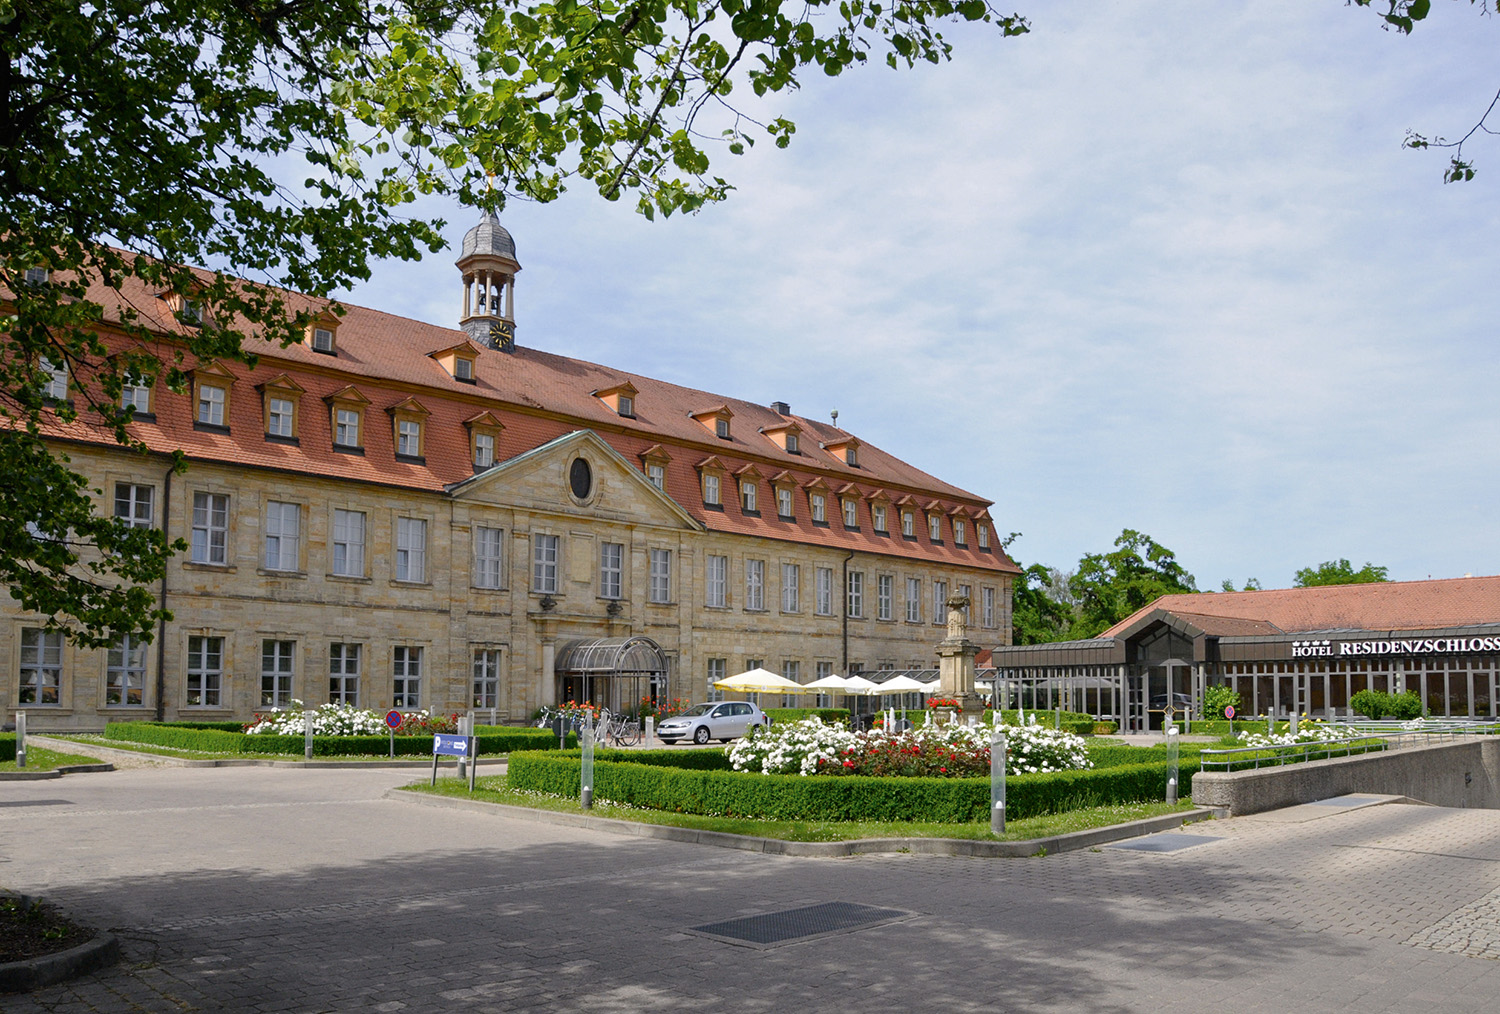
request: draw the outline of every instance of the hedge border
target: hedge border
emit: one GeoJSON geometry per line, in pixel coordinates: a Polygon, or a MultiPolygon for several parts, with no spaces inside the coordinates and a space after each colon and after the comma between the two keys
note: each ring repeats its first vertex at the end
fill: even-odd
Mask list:
{"type": "Polygon", "coordinates": [[[0,735],[0,762],[15,761],[17,752],[17,738],[15,733],[5,733],[0,735]]]}
{"type": "MultiPolygon", "coordinates": [[[[717,816],[743,816],[785,820],[972,822],[989,818],[990,790],[989,779],[899,778],[775,775],[716,770],[690,770],[638,761],[634,754],[629,761],[595,758],[593,797],[659,810],[717,816]]],[[[1094,806],[1164,799],[1168,764],[1158,762],[1087,770],[1014,776],[1007,780],[1007,817],[1018,819],[1094,806]]],[[[507,770],[510,788],[572,797],[580,794],[581,758],[532,754],[512,756],[507,770]]],[[[1188,796],[1196,763],[1180,765],[1180,795],[1188,796]]]]}
{"type": "MultiPolygon", "coordinates": [[[[217,723],[174,723],[114,722],[105,726],[104,738],[199,752],[238,754],[303,754],[305,749],[304,735],[249,734],[208,727],[217,723]]],[[[481,726],[477,728],[476,749],[479,756],[558,749],[556,736],[549,730],[506,728],[502,731],[488,732],[484,730],[502,728],[481,726]]],[[[389,756],[392,738],[385,735],[363,736],[314,736],[313,756],[389,756]]],[[[397,757],[428,756],[432,755],[432,737],[425,735],[393,737],[397,757]]],[[[577,736],[569,733],[568,747],[577,746],[577,736]]]]}

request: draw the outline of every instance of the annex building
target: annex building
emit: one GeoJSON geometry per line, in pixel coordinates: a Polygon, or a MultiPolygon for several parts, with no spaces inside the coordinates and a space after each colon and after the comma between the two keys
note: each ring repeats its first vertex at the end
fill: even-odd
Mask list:
{"type": "MultiPolygon", "coordinates": [[[[0,610],[0,699],[28,710],[33,729],[97,729],[110,719],[243,720],[269,706],[337,701],[378,709],[493,709],[498,720],[523,721],[539,706],[572,697],[628,707],[643,694],[704,699],[713,681],[761,665],[800,682],[862,670],[931,667],[949,595],[970,596],[972,628],[987,640],[1008,642],[1014,565],[995,540],[987,500],[940,480],[833,425],[796,415],[786,403],[753,404],[516,344],[516,245],[494,215],[465,235],[453,282],[454,327],[436,326],[356,306],[320,316],[297,346],[250,340],[255,368],[236,361],[198,362],[186,394],[135,386],[123,394],[137,412],[130,429],[153,453],[134,455],[84,419],[48,432],[100,495],[98,509],[186,540],[191,549],[172,564],[158,595],[175,616],[150,643],[126,638],[107,650],[76,649],[8,601],[0,610]],[[189,471],[174,476],[167,453],[181,448],[189,471]]],[[[127,303],[152,323],[164,361],[194,319],[184,294],[138,288],[89,294],[105,308],[104,331],[127,303]]],[[[55,397],[90,381],[57,371],[55,397]]]]}
{"type": "Polygon", "coordinates": [[[1244,716],[1304,714],[1325,719],[1348,714],[1351,695],[1363,689],[1418,693],[1433,716],[1500,718],[1500,576],[1453,579],[1165,596],[1090,640],[996,648],[992,660],[1005,693],[1043,707],[1062,706],[1120,721],[1124,729],[1141,730],[1162,725],[1160,711],[1170,702],[1179,714],[1187,707],[1195,714],[1205,688],[1222,683],[1239,692],[1244,716]]]}

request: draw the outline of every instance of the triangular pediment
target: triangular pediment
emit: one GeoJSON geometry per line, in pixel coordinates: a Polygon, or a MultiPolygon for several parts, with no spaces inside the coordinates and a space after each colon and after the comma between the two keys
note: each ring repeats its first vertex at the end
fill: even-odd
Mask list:
{"type": "Polygon", "coordinates": [[[644,476],[640,471],[591,430],[578,430],[497,464],[446,489],[455,498],[538,512],[595,518],[619,523],[655,525],[704,531],[704,526],[644,476]],[[577,498],[571,479],[573,464],[579,457],[588,463],[591,479],[588,496],[577,498]]]}

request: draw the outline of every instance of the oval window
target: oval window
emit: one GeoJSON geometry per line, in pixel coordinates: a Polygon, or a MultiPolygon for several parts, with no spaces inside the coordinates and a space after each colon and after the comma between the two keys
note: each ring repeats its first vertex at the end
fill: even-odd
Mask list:
{"type": "Polygon", "coordinates": [[[573,461],[570,470],[569,480],[571,492],[576,499],[581,500],[587,499],[592,489],[592,471],[588,462],[580,457],[573,461]]]}

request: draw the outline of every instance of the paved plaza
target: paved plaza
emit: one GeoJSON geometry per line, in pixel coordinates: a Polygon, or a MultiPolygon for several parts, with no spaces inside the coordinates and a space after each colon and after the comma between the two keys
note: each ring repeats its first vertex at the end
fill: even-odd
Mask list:
{"type": "Polygon", "coordinates": [[[1111,847],[1019,861],[886,855],[827,860],[775,857],[420,806],[382,798],[388,788],[412,780],[412,770],[131,769],[46,782],[0,782],[0,887],[48,896],[79,918],[122,934],[125,958],[109,972],[26,996],[0,996],[5,1014],[41,1011],[871,1011],[1300,1011],[1493,1011],[1500,988],[1500,813],[1415,806],[1317,807],[1194,825],[1176,833],[1202,843],[1158,853],[1111,847]],[[823,902],[852,902],[896,911],[866,928],[756,946],[732,943],[694,927],[823,902]]]}

